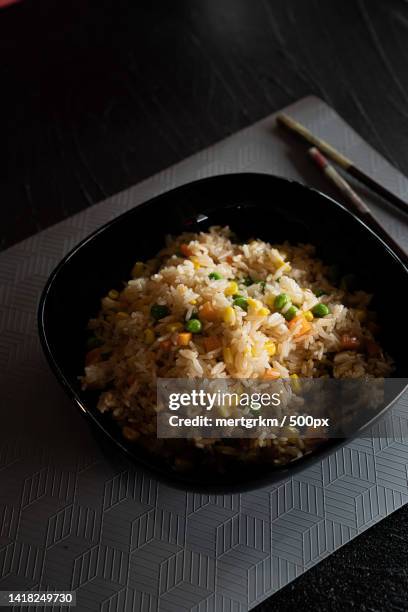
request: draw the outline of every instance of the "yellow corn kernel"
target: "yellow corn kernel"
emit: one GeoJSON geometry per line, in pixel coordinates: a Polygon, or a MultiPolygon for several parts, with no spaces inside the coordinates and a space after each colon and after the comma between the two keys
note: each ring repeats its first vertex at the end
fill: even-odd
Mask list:
{"type": "Polygon", "coordinates": [[[273,307],[274,307],[274,303],[276,298],[276,296],[272,294],[270,294],[266,297],[265,301],[268,306],[273,307]]]}
{"type": "Polygon", "coordinates": [[[119,296],[119,292],[116,290],[113,289],[108,292],[108,297],[113,300],[116,300],[119,296]]]}
{"type": "Polygon", "coordinates": [[[197,304],[197,300],[195,299],[193,299],[189,301],[189,304],[193,305],[197,304]]]}
{"type": "Polygon", "coordinates": [[[295,393],[299,393],[301,390],[301,383],[300,383],[298,375],[294,373],[290,375],[292,388],[295,393]]]}
{"type": "Polygon", "coordinates": [[[238,285],[235,281],[231,281],[233,282],[230,282],[224,291],[224,294],[227,296],[231,296],[238,293],[238,285]]]}
{"type": "Polygon", "coordinates": [[[249,314],[257,314],[262,305],[260,301],[252,298],[248,298],[247,303],[248,301],[248,310],[249,314]]]}
{"type": "Polygon", "coordinates": [[[248,298],[247,303],[248,301],[249,310],[251,314],[256,314],[264,316],[266,316],[270,313],[269,309],[264,306],[261,301],[252,298],[248,298]]]}
{"type": "Polygon", "coordinates": [[[155,340],[155,334],[153,330],[149,328],[144,331],[144,342],[149,345],[153,343],[155,340]]]}
{"type": "Polygon", "coordinates": [[[278,268],[279,270],[283,269],[283,271],[290,271],[291,269],[289,262],[285,262],[285,261],[281,259],[278,263],[278,268]]]}
{"type": "Polygon", "coordinates": [[[174,333],[174,332],[178,331],[183,328],[183,324],[179,322],[174,322],[176,323],[171,323],[166,326],[166,330],[170,333],[174,333]]]}
{"type": "Polygon", "coordinates": [[[271,356],[275,355],[276,351],[276,345],[275,343],[271,341],[267,341],[264,346],[264,347],[267,352],[269,356],[271,356]]]}
{"type": "Polygon", "coordinates": [[[120,311],[116,313],[116,318],[120,320],[123,320],[129,318],[129,314],[128,313],[123,311],[120,311]]]}
{"type": "Polygon", "coordinates": [[[355,312],[356,317],[358,321],[363,322],[366,318],[366,313],[364,310],[360,309],[356,309],[355,312]]]}
{"type": "Polygon", "coordinates": [[[201,268],[201,266],[197,258],[198,257],[192,257],[190,258],[193,264],[195,269],[197,270],[201,268]]]}
{"type": "Polygon", "coordinates": [[[310,310],[303,312],[303,315],[306,320],[306,321],[310,322],[315,318],[310,310]]]}
{"type": "Polygon", "coordinates": [[[233,359],[232,352],[230,348],[227,347],[223,349],[223,359],[226,364],[229,365],[233,363],[233,359]]]}
{"type": "Polygon", "coordinates": [[[131,274],[133,278],[136,278],[141,277],[144,271],[144,263],[139,261],[137,262],[136,262],[132,269],[131,274]]]}
{"type": "Polygon", "coordinates": [[[234,308],[230,306],[229,306],[224,309],[223,314],[223,320],[226,324],[230,325],[234,325],[236,321],[236,316],[234,308]]]}

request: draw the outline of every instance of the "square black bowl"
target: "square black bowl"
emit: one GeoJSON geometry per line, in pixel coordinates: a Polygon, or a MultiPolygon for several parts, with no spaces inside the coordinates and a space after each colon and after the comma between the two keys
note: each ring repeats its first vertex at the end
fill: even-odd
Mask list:
{"type": "Polygon", "coordinates": [[[44,289],[39,306],[39,330],[43,348],[54,373],[69,395],[86,416],[110,454],[120,448],[133,460],[163,477],[201,489],[225,490],[233,488],[250,488],[264,482],[280,479],[307,465],[343,444],[345,440],[334,440],[286,467],[244,470],[240,467],[218,475],[205,468],[189,476],[172,472],[167,464],[124,440],[117,425],[110,416],[102,415],[96,408],[97,394],[82,391],[77,377],[83,374],[87,321],[99,311],[101,297],[112,287],[120,288],[121,282],[129,278],[134,261],[150,259],[163,247],[165,236],[170,233],[176,235],[184,231],[204,231],[213,225],[229,225],[243,240],[254,236],[276,244],[287,240],[293,243],[311,243],[317,247],[317,254],[324,262],[338,266],[341,273],[354,273],[358,278],[359,287],[374,293],[373,307],[378,313],[382,329],[381,344],[395,361],[394,377],[407,377],[406,330],[395,311],[408,284],[407,262],[400,259],[386,243],[344,206],[320,192],[290,180],[265,174],[242,173],[217,176],[193,182],[170,191],[142,204],[113,220],[86,238],[65,257],[51,275],[44,289]]]}

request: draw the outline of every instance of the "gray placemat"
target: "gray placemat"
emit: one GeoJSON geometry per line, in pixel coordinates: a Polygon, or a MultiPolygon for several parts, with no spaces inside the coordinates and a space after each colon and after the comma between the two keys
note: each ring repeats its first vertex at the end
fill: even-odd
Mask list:
{"type": "MultiPolygon", "coordinates": [[[[401,399],[374,436],[352,442],[333,455],[292,478],[251,492],[231,495],[200,495],[174,489],[149,477],[120,456],[114,460],[105,458],[88,430],[87,425],[62,392],[44,360],[37,337],[36,308],[40,292],[52,267],[82,238],[103,223],[152,196],[190,180],[219,173],[247,170],[269,172],[301,179],[331,192],[329,187],[296,145],[275,134],[273,115],[145,181],[5,251],[0,257],[0,378],[2,406],[0,432],[0,589],[41,589],[76,590],[79,610],[195,612],[245,612],[408,500],[408,441],[403,437],[401,424],[408,421],[408,399],[401,399]]],[[[286,110],[355,160],[363,168],[408,200],[408,181],[373,150],[322,101],[307,97],[286,110]]],[[[402,245],[408,246],[408,235],[403,220],[370,197],[370,203],[378,218],[402,245]]]]}

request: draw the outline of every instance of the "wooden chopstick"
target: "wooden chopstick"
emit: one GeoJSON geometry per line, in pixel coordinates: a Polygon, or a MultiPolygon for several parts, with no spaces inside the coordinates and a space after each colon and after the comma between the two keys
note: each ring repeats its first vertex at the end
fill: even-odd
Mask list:
{"type": "Polygon", "coordinates": [[[405,265],[408,265],[408,258],[407,254],[402,248],[377,221],[366,204],[356,192],[352,188],[349,184],[328,161],[320,151],[315,147],[311,147],[308,152],[311,157],[328,178],[350,202],[360,218],[388,245],[389,245],[405,265]]]}
{"type": "Polygon", "coordinates": [[[343,169],[349,174],[378,194],[401,211],[408,214],[408,204],[403,200],[387,189],[364,172],[359,168],[348,158],[337,150],[327,142],[317,137],[303,125],[287,115],[282,113],[277,116],[277,123],[299,136],[306,142],[313,145],[343,169]]]}

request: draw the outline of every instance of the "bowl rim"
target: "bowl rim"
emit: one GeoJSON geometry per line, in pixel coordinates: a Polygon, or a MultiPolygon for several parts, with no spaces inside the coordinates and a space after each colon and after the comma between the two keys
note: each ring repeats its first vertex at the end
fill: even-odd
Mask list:
{"type": "Polygon", "coordinates": [[[225,179],[232,180],[237,177],[268,178],[296,188],[304,189],[327,201],[330,205],[338,208],[361,226],[379,242],[408,275],[408,266],[385,240],[352,209],[325,193],[300,181],[266,172],[233,172],[217,174],[190,181],[169,189],[142,202],[106,222],[79,241],[58,263],[51,272],[42,290],[37,309],[37,324],[41,346],[47,361],[56,378],[67,394],[90,424],[97,427],[98,432],[101,433],[134,463],[161,479],[171,482],[172,486],[185,488],[192,487],[195,491],[235,492],[257,488],[272,480],[276,482],[294,474],[335,452],[370,428],[383,417],[408,388],[408,383],[395,398],[377,414],[357,429],[352,435],[345,438],[332,439],[320,446],[316,452],[311,452],[293,463],[274,467],[266,474],[254,479],[230,484],[226,483],[198,483],[192,478],[187,478],[181,473],[167,471],[151,465],[141,457],[136,457],[124,443],[104,427],[97,415],[94,414],[77,393],[55,358],[48,339],[45,318],[48,297],[61,270],[83,247],[109,228],[149,206],[175,192],[186,190],[202,183],[208,183],[225,179]]]}

